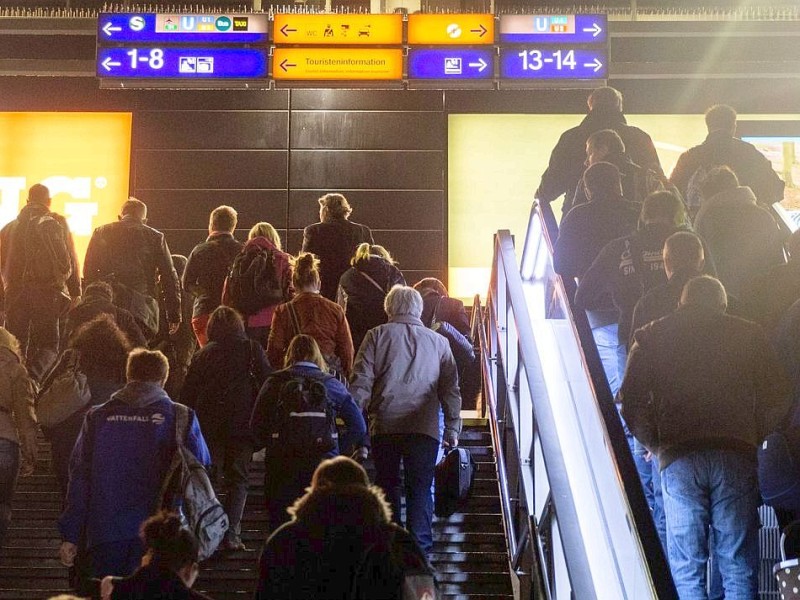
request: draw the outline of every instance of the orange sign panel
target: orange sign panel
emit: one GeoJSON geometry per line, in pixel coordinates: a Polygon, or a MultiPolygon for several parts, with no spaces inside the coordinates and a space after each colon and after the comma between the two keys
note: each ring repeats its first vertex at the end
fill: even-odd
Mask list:
{"type": "Polygon", "coordinates": [[[490,45],[494,43],[494,16],[490,14],[410,14],[408,18],[408,45],[490,45]]]}
{"type": "Polygon", "coordinates": [[[273,79],[278,80],[330,80],[337,81],[360,80],[400,80],[402,77],[403,49],[286,48],[275,48],[273,55],[273,79]]]}
{"type": "Polygon", "coordinates": [[[66,217],[72,231],[81,265],[92,233],[97,226],[116,220],[122,203],[128,199],[131,132],[131,113],[32,113],[0,113],[0,227],[14,219],[26,202],[28,188],[40,182],[49,188],[52,199],[52,210],[66,217]]]}
{"type": "Polygon", "coordinates": [[[274,44],[325,45],[402,45],[402,14],[378,14],[374,15],[340,14],[319,15],[315,14],[275,14],[274,19],[274,44]]]}

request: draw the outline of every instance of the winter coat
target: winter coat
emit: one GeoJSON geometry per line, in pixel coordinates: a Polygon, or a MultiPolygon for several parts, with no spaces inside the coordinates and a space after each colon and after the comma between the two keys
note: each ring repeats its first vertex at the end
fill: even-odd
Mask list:
{"type": "Polygon", "coordinates": [[[297,333],[293,324],[289,304],[295,310],[300,326],[300,333],[312,336],[316,341],[323,355],[337,357],[341,364],[344,376],[348,378],[352,370],[354,350],[350,330],[344,311],[340,306],[316,293],[304,292],[297,295],[290,302],[278,306],[275,310],[269,337],[267,352],[271,364],[277,367],[284,365],[284,357],[290,342],[297,333]]]}
{"type": "Polygon", "coordinates": [[[310,598],[323,598],[327,600],[350,599],[355,577],[368,549],[386,544],[386,554],[391,554],[396,562],[392,573],[374,572],[363,574],[357,585],[362,597],[377,600],[395,600],[398,596],[404,569],[433,574],[433,569],[408,532],[391,523],[390,510],[379,490],[353,485],[318,489],[309,492],[292,507],[293,520],[276,530],[267,541],[259,562],[259,574],[255,599],[304,600],[310,598]]]}
{"type": "Polygon", "coordinates": [[[243,249],[243,244],[235,239],[232,234],[224,232],[212,232],[207,239],[196,246],[190,254],[182,279],[183,290],[194,295],[193,309],[192,314],[193,318],[203,315],[211,314],[215,308],[221,304],[224,284],[236,255],[243,249]]]}
{"type": "Polygon", "coordinates": [[[700,306],[683,306],[674,313],[637,330],[629,355],[626,373],[619,395],[622,405],[622,414],[634,436],[658,456],[662,470],[680,456],[696,451],[722,449],[738,451],[754,461],[756,449],[766,435],[777,428],[791,408],[790,388],[783,368],[760,326],[754,323],[700,306]]]}
{"type": "Polygon", "coordinates": [[[388,322],[369,331],[359,351],[350,385],[351,392],[358,405],[367,410],[371,436],[386,434],[419,433],[440,441],[439,426],[439,413],[444,412],[445,430],[457,437],[461,430],[461,398],[458,387],[457,367],[447,339],[425,327],[420,319],[407,315],[397,315],[388,322]]]}
{"type": "Polygon", "coordinates": [[[103,314],[108,314],[113,318],[117,325],[127,336],[134,347],[147,347],[147,340],[133,315],[128,310],[113,305],[112,298],[93,288],[84,294],[78,304],[67,312],[62,338],[65,344],[80,326],[103,314]]]}
{"type": "Polygon", "coordinates": [[[34,398],[33,385],[17,353],[7,346],[0,346],[0,412],[0,438],[10,440],[19,444],[22,456],[27,463],[34,464],[37,456],[37,425],[34,409],[34,398]]]}
{"type": "MultiPolygon", "coordinates": [[[[243,247],[242,252],[246,251],[250,248],[256,246],[274,253],[274,263],[278,280],[282,284],[284,291],[284,299],[289,300],[292,296],[291,280],[292,276],[290,261],[290,255],[278,249],[266,238],[260,235],[248,241],[243,247]]],[[[245,315],[247,328],[259,327],[270,327],[275,311],[280,304],[275,304],[263,308],[253,315],[245,315]]],[[[230,299],[228,289],[228,281],[226,278],[224,287],[222,304],[230,306],[230,299]]]]}
{"type": "MultiPolygon", "coordinates": [[[[89,410],[70,460],[70,482],[66,506],[58,522],[63,540],[77,544],[85,530],[87,549],[100,544],[137,538],[140,524],[153,513],[160,501],[158,496],[176,448],[175,415],[174,404],[160,386],[154,383],[133,381],[129,383],[106,403],[89,410]]],[[[210,465],[210,456],[196,417],[191,413],[190,426],[185,445],[203,465],[210,465]]]]}
{"type": "Polygon", "coordinates": [[[757,205],[752,191],[746,187],[739,187],[734,190],[721,193],[705,201],[695,220],[696,233],[705,241],[716,268],[718,277],[728,292],[741,297],[745,296],[749,285],[767,272],[771,267],[784,263],[783,235],[771,214],[764,208],[757,205]]]}
{"type": "Polygon", "coordinates": [[[309,225],[304,231],[302,247],[302,251],[315,254],[320,260],[321,295],[330,300],[335,301],[340,278],[349,267],[349,263],[358,245],[362,243],[374,244],[372,233],[367,226],[352,222],[345,218],[341,218],[309,225]]]}
{"type": "MultiPolygon", "coordinates": [[[[322,375],[319,367],[311,362],[299,362],[286,369],[276,372],[274,377],[269,377],[259,392],[250,422],[250,429],[258,448],[267,447],[266,461],[271,455],[270,440],[268,434],[276,414],[275,406],[279,398],[280,387],[284,383],[283,375],[287,373],[293,376],[305,376],[312,377],[322,375]]],[[[339,447],[363,446],[366,426],[362,415],[344,384],[332,376],[326,376],[323,382],[326,389],[329,406],[335,415],[343,420],[345,429],[335,449],[317,459],[328,458],[339,455],[339,447]]]]}
{"type": "Polygon", "coordinates": [[[421,291],[423,302],[423,311],[421,317],[423,324],[427,327],[432,327],[434,318],[439,322],[448,322],[467,338],[471,338],[471,330],[469,318],[464,305],[462,301],[457,299],[446,296],[441,296],[433,290],[428,289],[421,291]]]}
{"type": "Polygon", "coordinates": [[[548,167],[543,174],[535,197],[542,202],[551,202],[563,195],[571,199],[585,170],[586,152],[586,142],[590,135],[600,130],[612,129],[618,133],[624,142],[627,156],[639,166],[661,173],[660,162],[653,143],[649,135],[637,127],[629,126],[623,114],[618,111],[603,112],[599,110],[589,112],[579,125],[564,132],[552,152],[548,167]]]}
{"type": "Polygon", "coordinates": [[[714,167],[724,165],[730,167],[737,175],[740,185],[748,187],[752,190],[759,203],[769,205],[783,199],[785,184],[774,171],[769,160],[758,151],[756,147],[723,131],[710,132],[702,144],[689,149],[680,156],[670,177],[670,181],[678,188],[684,198],[686,198],[691,178],[700,167],[710,170],[714,167]]]}
{"type": "Polygon", "coordinates": [[[211,341],[194,355],[181,394],[181,402],[195,410],[206,439],[211,444],[225,442],[230,438],[250,440],[249,423],[256,397],[264,382],[272,371],[262,347],[256,342],[244,336],[236,336],[218,341],[211,341]]]}
{"type": "Polygon", "coordinates": [[[399,269],[393,264],[379,256],[372,255],[367,259],[360,260],[340,277],[337,301],[344,309],[351,333],[354,348],[358,349],[368,330],[387,321],[387,317],[383,305],[386,294],[395,285],[405,285],[405,280],[399,269]]]}

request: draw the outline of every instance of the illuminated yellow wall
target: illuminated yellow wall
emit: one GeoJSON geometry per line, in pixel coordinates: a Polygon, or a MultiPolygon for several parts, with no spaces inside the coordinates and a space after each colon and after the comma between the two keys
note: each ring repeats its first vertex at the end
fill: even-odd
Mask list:
{"type": "Polygon", "coordinates": [[[0,227],[14,219],[26,201],[28,188],[35,183],[42,183],[49,187],[53,199],[52,210],[66,216],[75,239],[79,259],[82,263],[91,233],[96,226],[116,219],[121,205],[128,197],[131,135],[131,113],[0,113],[0,227]]]}
{"type": "MultiPolygon", "coordinates": [[[[450,115],[449,120],[448,164],[449,212],[449,282],[451,295],[470,300],[477,293],[484,295],[488,286],[492,251],[492,236],[499,229],[508,229],[518,237],[518,244],[522,243],[535,191],[549,160],[550,153],[562,133],[582,121],[583,115],[450,115]]],[[[664,171],[670,174],[681,152],[701,142],[707,134],[702,115],[627,115],[628,122],[647,131],[654,140],[664,171]]],[[[800,115],[740,115],[741,120],[799,120],[800,115]]],[[[560,200],[554,209],[560,217],[560,200]]]]}

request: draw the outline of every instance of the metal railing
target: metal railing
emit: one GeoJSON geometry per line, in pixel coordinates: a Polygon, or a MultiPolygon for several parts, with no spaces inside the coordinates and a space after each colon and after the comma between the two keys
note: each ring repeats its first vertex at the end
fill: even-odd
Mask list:
{"type": "Polygon", "coordinates": [[[581,335],[592,335],[586,323],[574,318],[561,280],[552,270],[552,250],[545,223],[555,221],[537,208],[533,209],[520,264],[510,232],[501,230],[496,236],[491,282],[480,333],[484,382],[484,403],[492,430],[511,571],[517,578],[518,598],[640,599],[649,598],[671,599],[677,597],[625,438],[596,354],[584,353],[581,335]]]}

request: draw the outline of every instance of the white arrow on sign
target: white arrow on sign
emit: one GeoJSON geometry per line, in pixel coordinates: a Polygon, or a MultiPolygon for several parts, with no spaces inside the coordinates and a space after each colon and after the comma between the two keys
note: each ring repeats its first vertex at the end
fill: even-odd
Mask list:
{"type": "Polygon", "coordinates": [[[603,65],[599,59],[595,58],[593,62],[589,63],[584,63],[583,66],[589,68],[593,68],[593,71],[596,72],[600,70],[603,66],[603,65]]]}
{"type": "Polygon", "coordinates": [[[112,26],[112,22],[108,22],[102,27],[102,31],[108,36],[111,37],[113,32],[117,31],[121,31],[122,28],[118,26],[112,26]]]}
{"type": "Polygon", "coordinates": [[[478,58],[478,62],[469,63],[468,66],[473,68],[477,68],[479,72],[482,72],[488,65],[482,58],[478,58]]]}
{"type": "Polygon", "coordinates": [[[112,61],[111,57],[107,57],[101,64],[107,71],[111,71],[111,68],[121,66],[121,62],[112,61]]]}
{"type": "Polygon", "coordinates": [[[597,37],[603,30],[602,29],[597,23],[593,23],[592,27],[588,28],[583,28],[583,32],[591,32],[593,33],[593,37],[597,37]]]}

